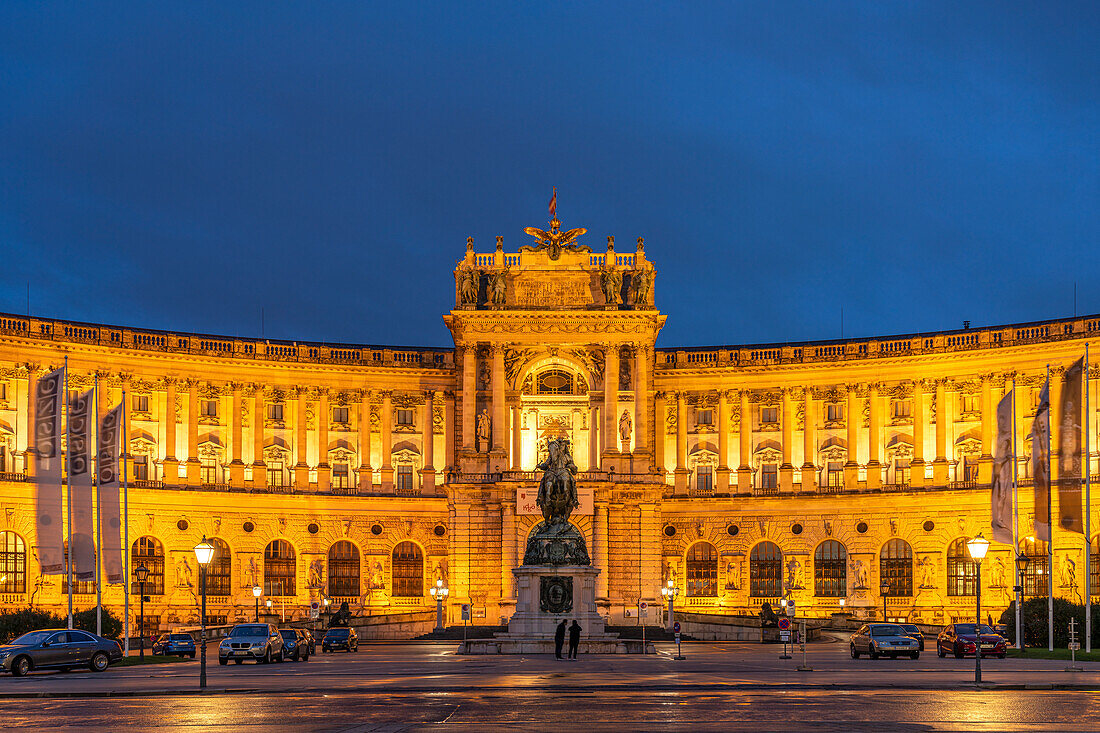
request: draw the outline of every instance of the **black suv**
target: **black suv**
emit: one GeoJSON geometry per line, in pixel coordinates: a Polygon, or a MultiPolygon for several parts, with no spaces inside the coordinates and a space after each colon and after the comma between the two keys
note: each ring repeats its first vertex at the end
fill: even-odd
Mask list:
{"type": "Polygon", "coordinates": [[[354,629],[343,627],[329,628],[322,639],[321,645],[323,653],[333,652],[337,650],[344,650],[350,652],[356,652],[358,648],[358,639],[356,631],[354,629]]]}

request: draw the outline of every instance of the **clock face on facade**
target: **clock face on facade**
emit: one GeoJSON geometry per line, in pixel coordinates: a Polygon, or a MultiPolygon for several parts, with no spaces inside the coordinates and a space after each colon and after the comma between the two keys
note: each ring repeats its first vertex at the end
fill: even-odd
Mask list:
{"type": "Polygon", "coordinates": [[[540,608],[544,613],[557,614],[570,612],[573,608],[573,580],[572,576],[562,577],[540,577],[540,608]]]}

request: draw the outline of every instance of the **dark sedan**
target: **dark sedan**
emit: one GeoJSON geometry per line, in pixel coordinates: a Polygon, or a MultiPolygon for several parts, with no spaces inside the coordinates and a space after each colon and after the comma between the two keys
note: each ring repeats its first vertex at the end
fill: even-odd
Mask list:
{"type": "Polygon", "coordinates": [[[283,639],[283,660],[308,661],[310,654],[309,646],[302,631],[297,629],[281,629],[280,633],[283,639]]]}
{"type": "Polygon", "coordinates": [[[29,632],[17,638],[9,644],[0,646],[0,670],[10,672],[15,676],[23,676],[32,670],[43,669],[67,670],[79,667],[88,667],[94,672],[103,672],[113,662],[121,661],[123,657],[121,645],[116,641],[78,630],[53,629],[29,632]]]}
{"type": "Polygon", "coordinates": [[[175,656],[187,656],[193,659],[196,655],[196,646],[194,640],[190,634],[178,633],[164,634],[155,641],[152,646],[152,653],[156,655],[175,656]]]}
{"type": "Polygon", "coordinates": [[[917,625],[913,624],[899,624],[906,635],[912,637],[918,641],[920,651],[925,651],[925,638],[923,633],[917,625]]]}
{"type": "Polygon", "coordinates": [[[946,626],[937,638],[937,653],[940,658],[945,657],[949,652],[958,658],[979,653],[978,646],[980,642],[980,652],[982,656],[996,656],[1002,659],[1006,657],[1008,644],[1006,639],[993,631],[991,627],[984,624],[979,626],[972,623],[957,623],[946,626]]]}
{"type": "Polygon", "coordinates": [[[339,649],[349,652],[353,652],[357,651],[358,645],[358,640],[356,630],[349,628],[344,627],[340,628],[331,628],[326,631],[321,643],[323,653],[333,652],[339,649]]]}

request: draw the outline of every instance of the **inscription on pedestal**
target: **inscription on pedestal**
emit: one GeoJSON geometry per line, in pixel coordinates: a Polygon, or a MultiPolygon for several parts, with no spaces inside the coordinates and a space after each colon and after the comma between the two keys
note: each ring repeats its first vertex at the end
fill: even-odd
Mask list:
{"type": "Polygon", "coordinates": [[[542,576],[540,580],[540,610],[545,613],[556,614],[567,613],[573,611],[573,578],[569,576],[542,576]]]}

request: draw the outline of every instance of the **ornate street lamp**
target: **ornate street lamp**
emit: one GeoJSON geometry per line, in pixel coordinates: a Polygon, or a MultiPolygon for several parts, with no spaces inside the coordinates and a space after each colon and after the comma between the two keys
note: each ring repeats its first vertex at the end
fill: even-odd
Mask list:
{"type": "Polygon", "coordinates": [[[255,620],[258,624],[259,600],[263,592],[262,586],[256,585],[252,589],[255,601],[255,620]]]}
{"type": "MultiPolygon", "coordinates": [[[[433,587],[430,588],[430,593],[437,603],[437,615],[435,632],[439,633],[443,633],[443,603],[449,592],[448,588],[444,584],[442,579],[438,579],[433,587]]],[[[326,604],[328,603],[328,599],[326,599],[326,604]]]]}
{"type": "Polygon", "coordinates": [[[145,599],[144,588],[149,572],[144,564],[140,564],[134,571],[134,575],[139,583],[140,598],[139,623],[139,657],[144,659],[144,601],[145,599]]]}
{"type": "Polygon", "coordinates": [[[887,613],[887,597],[891,589],[891,585],[888,578],[883,578],[880,588],[883,601],[883,608],[884,622],[888,622],[887,613]]]}
{"type": "Polygon", "coordinates": [[[669,579],[666,586],[661,588],[661,592],[663,596],[667,597],[668,601],[668,613],[667,628],[670,632],[673,628],[674,622],[674,598],[679,594],[680,589],[676,587],[673,579],[669,579]]]}
{"type": "Polygon", "coordinates": [[[200,567],[200,582],[201,602],[200,625],[200,641],[201,645],[200,656],[200,689],[204,689],[206,685],[206,630],[205,626],[206,606],[206,574],[208,564],[212,561],[215,550],[214,546],[203,536],[202,541],[194,547],[195,556],[200,567]]]}
{"type": "Polygon", "coordinates": [[[1022,553],[1018,553],[1015,562],[1017,570],[1017,580],[1018,584],[1014,588],[1016,595],[1016,637],[1017,649],[1024,650],[1024,633],[1022,620],[1023,616],[1022,608],[1023,598],[1023,578],[1031,559],[1022,553]]]}
{"type": "Polygon", "coordinates": [[[975,677],[975,683],[981,683],[981,564],[989,548],[989,542],[980,534],[967,542],[969,552],[976,565],[976,630],[975,653],[976,660],[975,677]]]}

